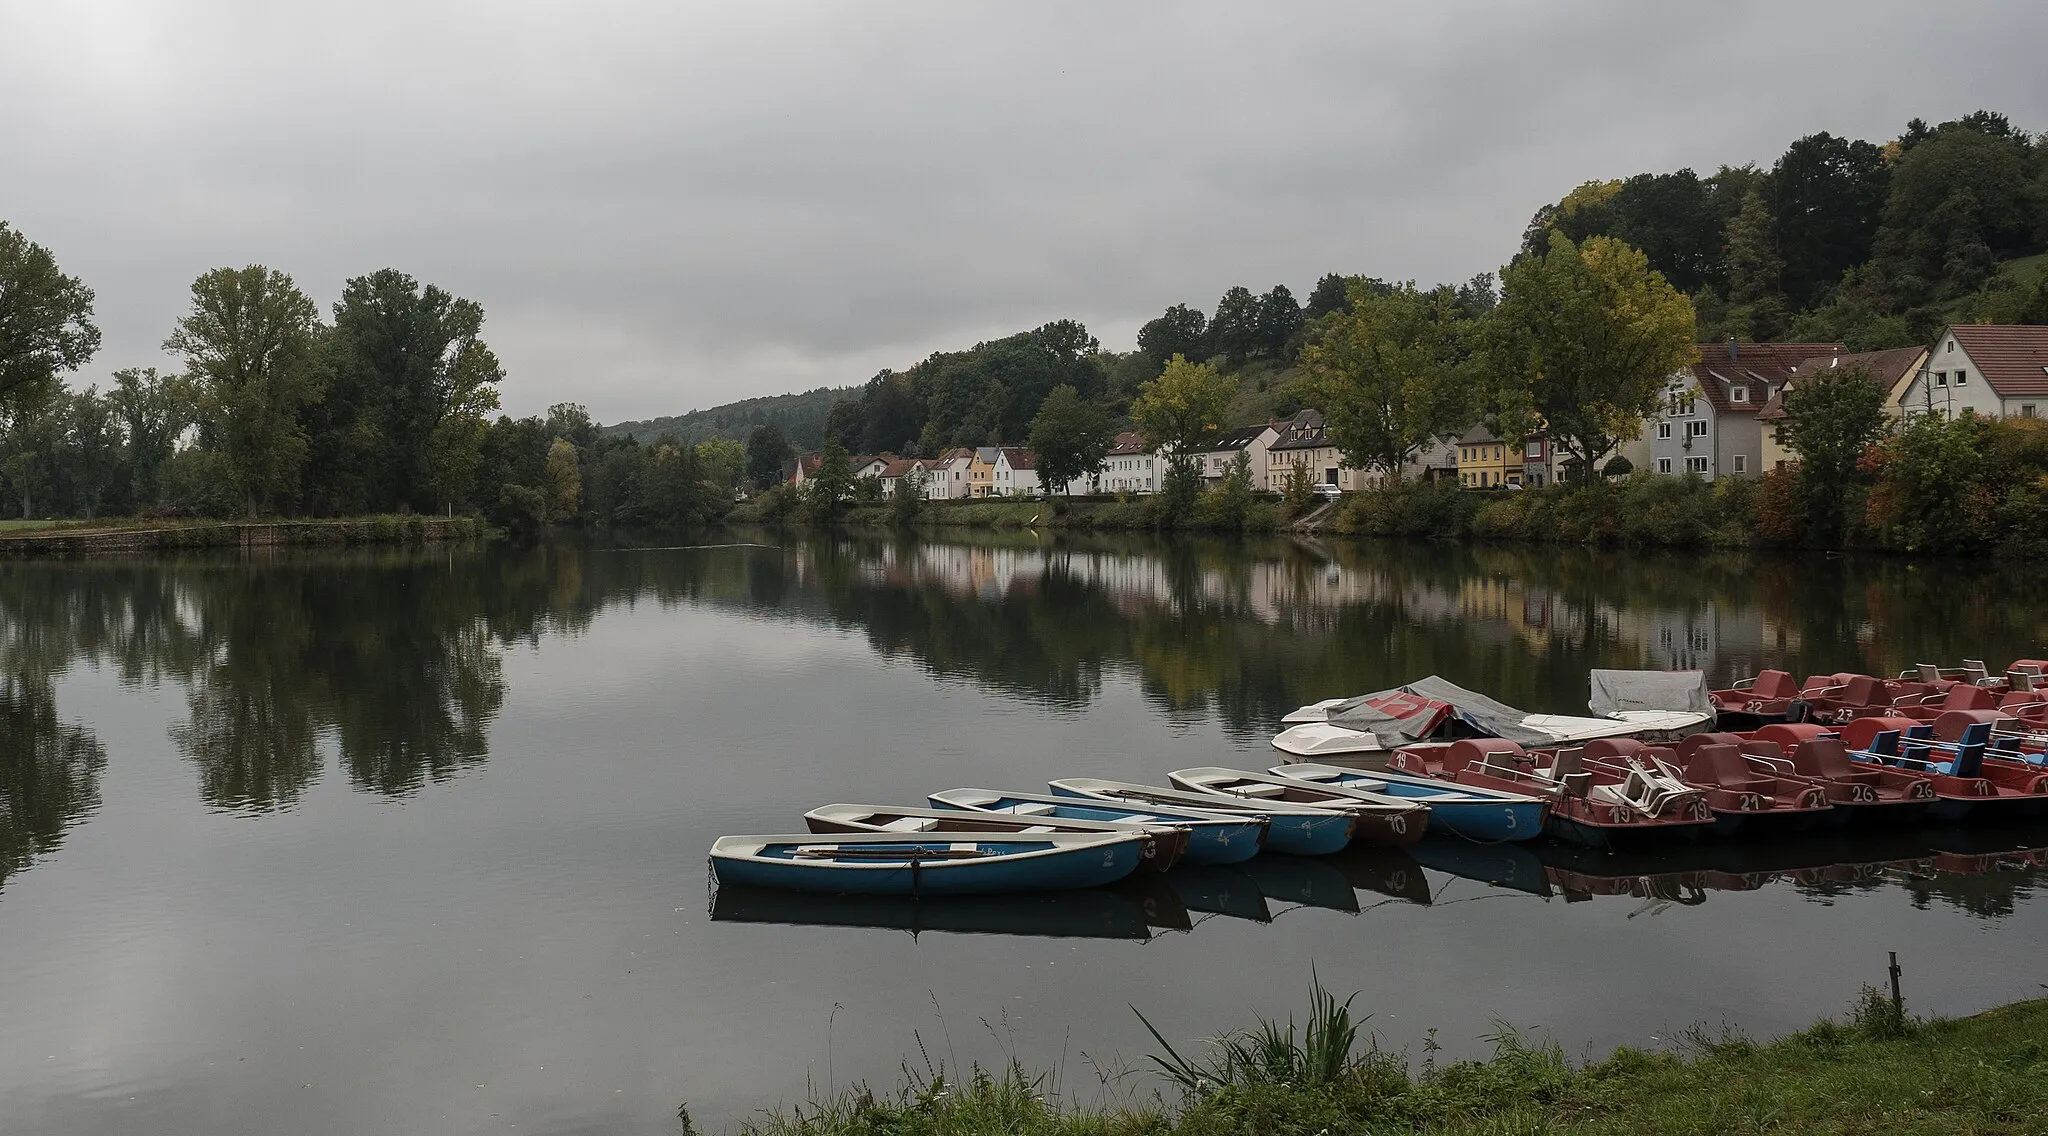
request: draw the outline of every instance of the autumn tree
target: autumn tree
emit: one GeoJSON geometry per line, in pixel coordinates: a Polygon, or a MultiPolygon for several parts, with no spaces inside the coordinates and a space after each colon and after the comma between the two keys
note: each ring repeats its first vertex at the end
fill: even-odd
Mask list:
{"type": "Polygon", "coordinates": [[[547,451],[544,468],[545,473],[548,515],[552,521],[565,521],[578,516],[582,498],[582,479],[579,454],[575,445],[565,438],[556,437],[551,442],[547,451]]]}
{"type": "Polygon", "coordinates": [[[1176,355],[1159,375],[1142,386],[1131,408],[1131,418],[1148,445],[1165,455],[1168,466],[1166,481],[1167,515],[1171,519],[1182,517],[1200,492],[1201,480],[1196,464],[1199,455],[1220,433],[1229,404],[1236,391],[1236,384],[1207,363],[1193,363],[1176,355]]]}
{"type": "Polygon", "coordinates": [[[1349,313],[1331,318],[1320,340],[1304,352],[1306,398],[1321,410],[1328,433],[1353,468],[1381,471],[1397,479],[1409,457],[1435,437],[1464,428],[1473,421],[1471,350],[1477,324],[1464,318],[1452,288],[1419,293],[1411,282],[1378,296],[1354,284],[1349,313]]]}
{"type": "Polygon", "coordinates": [[[1028,442],[1036,457],[1041,482],[1049,492],[1055,487],[1069,491],[1072,482],[1100,469],[1114,441],[1115,427],[1105,412],[1097,405],[1081,398],[1074,387],[1064,385],[1054,388],[1046,398],[1031,426],[1028,442]]]}
{"type": "Polygon", "coordinates": [[[286,274],[255,264],[240,269],[218,268],[199,276],[192,286],[192,307],[163,345],[165,350],[185,358],[186,373],[198,390],[202,423],[209,443],[220,452],[250,516],[259,515],[292,492],[308,453],[308,437],[299,417],[302,410],[322,397],[322,383],[315,359],[315,343],[320,327],[317,306],[286,274]]]}
{"type": "Polygon", "coordinates": [[[1489,322],[1496,386],[1491,416],[1502,437],[1523,438],[1541,423],[1582,472],[1597,469],[1600,458],[1640,432],[1645,417],[1656,407],[1667,378],[1696,359],[1694,311],[1690,300],[1649,267],[1642,253],[1612,238],[1592,237],[1580,245],[1554,232],[1543,255],[1522,257],[1503,270],[1503,297],[1489,322]]]}

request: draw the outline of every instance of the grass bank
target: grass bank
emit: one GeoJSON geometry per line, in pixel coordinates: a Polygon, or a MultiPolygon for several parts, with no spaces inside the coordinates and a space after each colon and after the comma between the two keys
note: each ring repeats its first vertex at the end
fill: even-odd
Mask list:
{"type": "Polygon", "coordinates": [[[1830,1021],[1767,1044],[1695,1030],[1672,1051],[1618,1050],[1602,1061],[1576,1065],[1558,1048],[1502,1028],[1489,1059],[1440,1064],[1382,1052],[1355,1036],[1360,1023],[1335,999],[1313,1008],[1305,1034],[1273,1022],[1214,1041],[1199,1059],[1184,1059],[1168,1046],[1157,1060],[1169,1088],[1152,1102],[1090,1108],[1064,1106],[1023,1070],[974,1071],[957,1085],[933,1071],[884,1096],[862,1088],[808,1106],[769,1114],[742,1127],[747,1136],[1141,1136],[1373,1136],[1394,1133],[1451,1136],[1510,1133],[1604,1136],[1772,1132],[1840,1134],[2048,1134],[2048,1000],[2028,1001],[1958,1020],[1917,1021],[1895,1011],[1888,999],[1868,990],[1846,1021],[1830,1021]]]}
{"type": "Polygon", "coordinates": [[[0,526],[0,559],[61,559],[129,555],[211,548],[268,548],[301,546],[416,545],[455,543],[477,539],[485,534],[483,523],[474,517],[388,516],[319,520],[228,521],[195,519],[159,520],[109,519],[90,521],[10,522],[0,526]]]}

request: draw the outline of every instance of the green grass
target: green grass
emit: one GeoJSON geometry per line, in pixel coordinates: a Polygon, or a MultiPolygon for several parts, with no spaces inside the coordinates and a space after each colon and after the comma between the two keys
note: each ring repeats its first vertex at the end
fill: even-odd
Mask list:
{"type": "Polygon", "coordinates": [[[1370,1136],[1395,1133],[1447,1136],[1518,1133],[1626,1136],[1777,1132],[1832,1134],[2048,1134],[2048,1000],[2027,1001],[1965,1019],[1919,1022],[1895,1012],[1888,999],[1869,989],[1844,1022],[1826,1022],[1768,1044],[1693,1030],[1675,1052],[1622,1049],[1594,1064],[1574,1065],[1556,1044],[1540,1044],[1508,1028],[1496,1030],[1490,1059],[1411,1067],[1406,1055],[1351,1045],[1349,1005],[1318,991],[1301,1041],[1274,1022],[1214,1040],[1205,1059],[1186,1059],[1161,1037],[1162,1090],[1179,1101],[1076,1108],[1046,1091],[1047,1080],[1013,1066],[997,1073],[976,1070],[958,1085],[931,1069],[884,1097],[862,1087],[809,1106],[767,1114],[742,1126],[747,1136],[1082,1136],[1088,1134],[1370,1136]]]}

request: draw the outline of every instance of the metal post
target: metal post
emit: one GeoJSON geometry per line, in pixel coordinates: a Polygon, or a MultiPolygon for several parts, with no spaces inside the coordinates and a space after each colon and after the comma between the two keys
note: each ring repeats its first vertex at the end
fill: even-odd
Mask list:
{"type": "Polygon", "coordinates": [[[1901,971],[1897,961],[1897,952],[1889,952],[1889,975],[1893,1007],[1896,1013],[1903,1014],[1903,1007],[1900,981],[1901,971]]]}

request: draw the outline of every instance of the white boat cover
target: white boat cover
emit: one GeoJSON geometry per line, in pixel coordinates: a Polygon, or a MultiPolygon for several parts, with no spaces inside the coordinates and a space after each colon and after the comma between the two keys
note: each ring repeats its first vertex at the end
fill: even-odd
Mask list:
{"type": "Polygon", "coordinates": [[[1629,711],[1674,711],[1712,715],[1714,708],[1703,673],[1697,670],[1670,671],[1622,670],[1593,669],[1591,673],[1591,693],[1589,707],[1595,715],[1612,716],[1629,711]]]}

